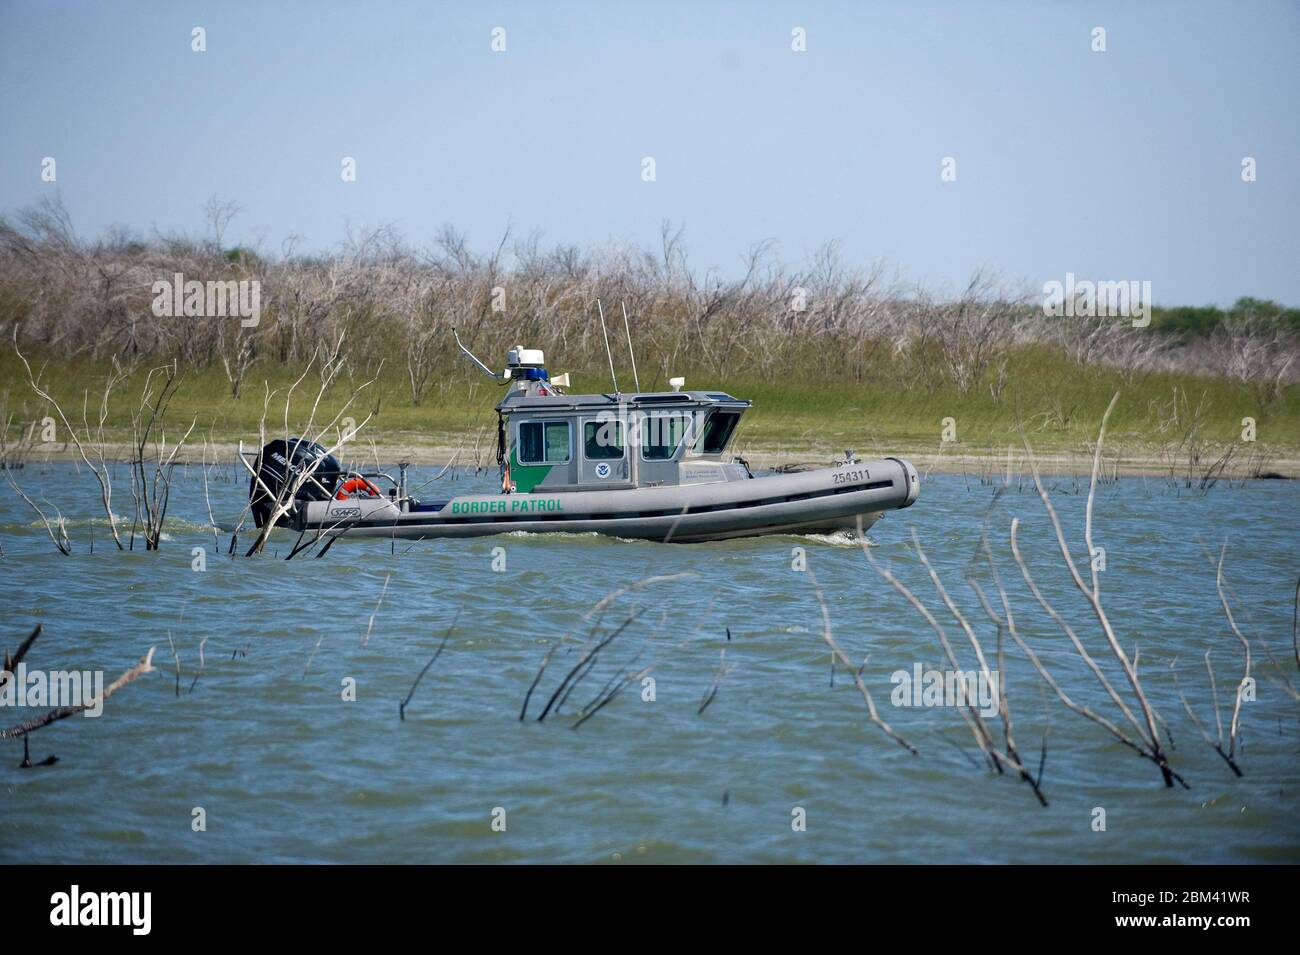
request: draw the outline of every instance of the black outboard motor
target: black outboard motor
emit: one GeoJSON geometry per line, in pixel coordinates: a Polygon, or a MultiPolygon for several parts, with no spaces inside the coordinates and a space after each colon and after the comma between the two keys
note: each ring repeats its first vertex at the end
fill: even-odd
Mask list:
{"type": "MultiPolygon", "coordinates": [[[[278,497],[280,505],[288,503],[288,496],[295,483],[299,485],[293,496],[297,501],[320,501],[332,498],[341,473],[338,461],[322,446],[303,438],[270,441],[262,450],[257,460],[255,470],[271,493],[269,497],[256,478],[250,478],[250,497],[251,511],[258,528],[263,527],[275,509],[278,497]],[[297,479],[310,469],[310,476],[301,482],[297,479]]],[[[288,523],[289,515],[285,514],[277,523],[282,526],[288,523]]]]}

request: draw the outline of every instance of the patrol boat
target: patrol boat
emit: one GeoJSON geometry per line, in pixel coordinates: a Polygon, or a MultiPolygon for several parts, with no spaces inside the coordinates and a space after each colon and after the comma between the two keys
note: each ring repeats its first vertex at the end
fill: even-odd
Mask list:
{"type": "Polygon", "coordinates": [[[270,520],[297,531],[333,536],[399,538],[475,537],[510,532],[599,534],[667,542],[694,542],[773,534],[828,533],[870,527],[886,510],[910,507],[920,493],[916,468],[898,457],[862,462],[849,453],[835,466],[795,473],[755,475],[745,461],[728,453],[740,421],[752,403],[720,391],[684,391],[682,378],[670,379],[671,392],[618,392],[594,394],[567,394],[568,374],[551,379],[541,349],[510,348],[504,373],[494,373],[459,342],[458,346],[479,369],[509,388],[498,406],[497,459],[501,477],[501,492],[423,501],[408,494],[405,465],[399,475],[345,470],[328,450],[302,437],[273,441],[258,452],[239,452],[250,475],[250,509],[259,528],[270,520]]]}

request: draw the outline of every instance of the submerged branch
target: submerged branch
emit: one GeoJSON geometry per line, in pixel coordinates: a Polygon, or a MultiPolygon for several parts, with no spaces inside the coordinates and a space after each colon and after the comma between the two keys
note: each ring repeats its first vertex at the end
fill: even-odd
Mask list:
{"type": "Polygon", "coordinates": [[[404,722],[405,716],[405,709],[410,702],[420,682],[442,653],[456,625],[461,612],[458,608],[452,622],[447,629],[439,646],[433,655],[420,672],[413,683],[411,688],[404,700],[399,703],[399,719],[404,722]]]}
{"type": "Polygon", "coordinates": [[[0,739],[7,739],[19,737],[86,710],[93,709],[109,698],[116,691],[141,675],[153,671],[152,661],[155,648],[151,648],[139,662],[126,671],[104,690],[101,695],[89,703],[62,707],[48,712],[41,716],[5,730],[0,730],[0,739]]]}

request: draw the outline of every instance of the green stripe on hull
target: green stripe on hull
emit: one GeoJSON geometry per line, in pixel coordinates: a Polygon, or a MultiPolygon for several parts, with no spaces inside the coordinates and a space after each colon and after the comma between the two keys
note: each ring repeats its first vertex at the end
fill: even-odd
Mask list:
{"type": "Polygon", "coordinates": [[[509,461],[511,480],[519,493],[529,493],[546,478],[554,465],[523,465],[519,464],[515,450],[511,448],[509,461]]]}

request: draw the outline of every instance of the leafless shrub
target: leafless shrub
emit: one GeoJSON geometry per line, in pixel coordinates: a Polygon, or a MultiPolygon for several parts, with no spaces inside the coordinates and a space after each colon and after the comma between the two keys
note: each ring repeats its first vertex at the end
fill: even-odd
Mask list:
{"type": "MultiPolygon", "coordinates": [[[[696,576],[689,572],[650,576],[609,592],[592,606],[581,619],[580,624],[589,625],[587,636],[576,646],[579,657],[551,693],[537,718],[537,722],[543,722],[548,716],[559,713],[574,690],[595,668],[602,652],[636,620],[642,611],[633,610],[619,626],[607,632],[601,628],[605,613],[609,606],[624,595],[636,593],[648,586],[696,576]]],[[[647,674],[652,669],[648,667],[638,671],[619,669],[591,701],[581,709],[578,720],[572,726],[576,728],[609,703],[624,688],[647,674]]],[[[573,652],[575,645],[567,635],[551,645],[543,656],[538,669],[525,694],[518,717],[520,722],[526,718],[532,697],[540,685],[555,653],[561,650],[573,652]]],[[[636,662],[639,652],[628,665],[636,662]]]]}
{"type": "Polygon", "coordinates": [[[1205,435],[1211,402],[1203,391],[1194,407],[1190,402],[1185,390],[1175,384],[1169,405],[1153,408],[1157,416],[1156,433],[1170,435],[1160,447],[1160,455],[1166,467],[1168,485],[1206,493],[1227,474],[1228,469],[1240,450],[1240,445],[1235,441],[1224,444],[1210,441],[1205,435]]]}
{"type": "Polygon", "coordinates": [[[178,389],[181,378],[178,362],[174,361],[148,371],[142,390],[138,407],[132,416],[132,490],[136,508],[136,521],[132,528],[131,541],[133,547],[135,530],[140,527],[147,550],[156,550],[160,546],[169,502],[176,459],[196,424],[196,417],[175,443],[169,443],[167,436],[167,410],[178,389]]]}
{"type": "Polygon", "coordinates": [[[1175,781],[1186,787],[1185,781],[1171,766],[1161,744],[1157,727],[1158,716],[1149,702],[1138,675],[1137,663],[1123,648],[1102,602],[1098,566],[1093,559],[1093,514],[1107,424],[1120,397],[1117,391],[1103,415],[1095,447],[1084,521],[1084,544],[1089,557],[1090,581],[1084,578],[1073,557],[1060,520],[1041,479],[1037,463],[1023,430],[1021,435],[1028,458],[1033,483],[1050,521],[1063,561],[1076,588],[1086,600],[1104,637],[1111,655],[1121,669],[1140,719],[1087,651],[1073,628],[1046,598],[1035,582],[1029,566],[1020,551],[1017,539],[1019,519],[1012,519],[1010,538],[1011,549],[1027,585],[1040,606],[1061,628],[1076,651],[1134,731],[1132,737],[1112,721],[1072,701],[1025,642],[1016,640],[1039,673],[1067,707],[1097,722],[1123,743],[1158,766],[1166,786],[1173,786],[1175,781]]]}
{"type": "Polygon", "coordinates": [[[1141,376],[1159,367],[1162,359],[1169,351],[1168,341],[1150,326],[1135,327],[1128,318],[1108,315],[1098,316],[1078,314],[1050,319],[1057,343],[1082,371],[1098,365],[1118,369],[1125,384],[1131,384],[1141,376]]]}
{"type": "MultiPolygon", "coordinates": [[[[339,424],[360,395],[375,382],[373,378],[352,389],[333,416],[321,426],[317,420],[322,401],[348,361],[342,352],[343,332],[328,349],[317,348],[303,372],[286,390],[284,397],[283,438],[287,441],[292,440],[291,431],[296,431],[305,443],[318,443],[333,432],[339,436],[327,449],[327,456],[335,453],[358,434],[374,416],[373,410],[354,428],[345,434],[339,431],[339,424]],[[306,419],[296,428],[290,429],[290,410],[295,394],[312,369],[318,372],[319,385],[306,419]]],[[[305,468],[290,471],[277,491],[272,491],[266,484],[259,470],[249,469],[260,490],[271,503],[270,512],[245,556],[261,553],[279,520],[292,508],[299,491],[310,481],[315,480],[315,473],[326,456],[322,456],[305,468]]],[[[268,439],[267,423],[271,402],[277,393],[267,386],[259,429],[259,447],[265,447],[268,439]]],[[[240,526],[250,509],[246,506],[239,522],[240,526]]]]}
{"type": "MultiPolygon", "coordinates": [[[[862,666],[856,667],[834,638],[831,625],[829,611],[824,595],[810,567],[805,570],[812,585],[820,607],[823,622],[822,637],[832,651],[832,663],[837,660],[854,676],[854,684],[866,704],[870,721],[880,729],[884,734],[915,756],[918,752],[917,748],[898,733],[880,716],[872,694],[862,678],[862,666]]],[[[867,552],[868,560],[874,559],[867,552]]],[[[859,532],[859,539],[864,536],[859,532]]]]}
{"type": "MultiPolygon", "coordinates": [[[[976,587],[986,611],[997,626],[998,680],[994,678],[980,639],[965,615],[952,599],[924,552],[917,534],[913,529],[913,547],[940,600],[968,639],[979,667],[979,673],[989,686],[998,686],[998,711],[1003,731],[1003,743],[1000,747],[987,720],[975,704],[973,692],[963,694],[958,710],[992,769],[999,773],[1009,766],[1029,785],[1041,806],[1048,803],[1041,789],[1041,766],[1037,777],[1023,764],[1015,742],[1002,657],[1002,633],[1012,619],[1009,604],[1004,603],[1006,618],[998,617],[976,587]]],[[[872,568],[916,609],[935,632],[949,664],[956,673],[966,672],[942,624],[923,602],[869,551],[863,534],[860,530],[858,536],[864,554],[872,568]]]]}
{"type": "Polygon", "coordinates": [[[942,367],[959,395],[967,396],[982,383],[991,364],[1003,355],[1014,335],[1017,302],[1009,301],[1005,293],[997,287],[997,277],[985,270],[977,270],[958,299],[950,303],[934,303],[925,292],[918,292],[918,301],[929,313],[934,343],[942,359],[942,367]]]}
{"type": "Polygon", "coordinates": [[[1210,342],[1213,358],[1222,374],[1246,388],[1258,406],[1267,409],[1281,399],[1287,378],[1300,354],[1294,335],[1278,323],[1249,313],[1231,315],[1212,333],[1210,342]]]}
{"type": "Polygon", "coordinates": [[[112,468],[106,456],[108,443],[104,434],[112,391],[128,376],[115,359],[105,379],[104,388],[100,398],[96,421],[92,427],[89,414],[89,390],[83,393],[82,426],[84,430],[84,439],[59,403],[42,385],[27,359],[18,348],[15,340],[15,349],[26,370],[29,386],[36,395],[53,407],[70,435],[82,460],[94,475],[101,489],[101,500],[113,538],[119,550],[124,549],[112,505],[112,468]]]}
{"type": "Polygon", "coordinates": [[[53,511],[53,516],[48,515],[23,489],[13,477],[13,469],[4,471],[6,478],[11,487],[30,508],[36,513],[52,542],[61,555],[67,556],[71,554],[71,544],[67,530],[67,523],[61,511],[46,499],[45,505],[53,511]]]}
{"type": "MultiPolygon", "coordinates": [[[[1217,684],[1211,660],[1213,646],[1205,652],[1204,659],[1210,685],[1211,703],[1216,725],[1216,736],[1211,738],[1179,686],[1178,693],[1184,708],[1203,738],[1225,762],[1237,777],[1241,777],[1243,773],[1237,761],[1237,748],[1239,739],[1241,707],[1246,691],[1252,680],[1251,673],[1252,656],[1250,643],[1240,630],[1228,599],[1223,571],[1223,565],[1228,545],[1225,541],[1220,553],[1216,567],[1216,587],[1230,630],[1243,647],[1243,673],[1235,691],[1226,745],[1218,698],[1217,684]]],[[[1173,675],[1176,687],[1178,686],[1176,669],[1173,675]]],[[[1173,670],[1176,660],[1170,663],[1173,670]]]]}

